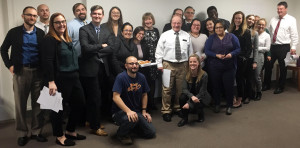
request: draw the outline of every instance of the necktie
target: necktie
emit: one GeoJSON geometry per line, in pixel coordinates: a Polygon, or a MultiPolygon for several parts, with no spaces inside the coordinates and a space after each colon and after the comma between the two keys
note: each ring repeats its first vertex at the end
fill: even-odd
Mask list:
{"type": "Polygon", "coordinates": [[[175,46],[175,57],[177,61],[180,61],[181,59],[181,51],[179,38],[178,34],[180,33],[176,32],[175,35],[176,33],[175,46]]]}
{"type": "Polygon", "coordinates": [[[87,25],[87,22],[85,21],[83,21],[84,25],[87,25]]]}
{"type": "Polygon", "coordinates": [[[274,44],[276,42],[277,34],[280,24],[281,20],[280,18],[279,20],[276,27],[275,32],[274,30],[273,40],[272,40],[274,44]]]}
{"type": "Polygon", "coordinates": [[[100,36],[100,28],[96,27],[97,32],[96,30],[96,32],[98,40],[99,40],[100,36]]]}
{"type": "Polygon", "coordinates": [[[44,31],[46,35],[48,32],[47,27],[48,29],[48,25],[44,25],[44,31]]]}

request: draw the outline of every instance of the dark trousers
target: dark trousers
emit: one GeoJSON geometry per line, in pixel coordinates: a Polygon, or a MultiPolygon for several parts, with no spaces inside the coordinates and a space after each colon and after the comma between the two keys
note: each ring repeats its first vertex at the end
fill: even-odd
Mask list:
{"type": "Polygon", "coordinates": [[[115,79],[115,75],[114,77],[111,73],[108,77],[106,74],[107,73],[101,73],[104,74],[99,76],[99,81],[101,93],[101,107],[100,105],[101,112],[101,116],[110,117],[111,119],[111,115],[112,97],[113,93],[112,90],[115,79]]]}
{"type": "Polygon", "coordinates": [[[266,67],[265,71],[266,71],[264,84],[270,86],[271,81],[272,71],[275,62],[277,59],[279,64],[280,70],[280,74],[279,81],[277,85],[277,87],[284,88],[285,82],[286,81],[287,69],[285,65],[284,59],[286,58],[286,53],[290,51],[290,45],[288,44],[284,44],[282,45],[271,45],[271,50],[270,48],[271,54],[271,64],[269,68],[266,67]]]}
{"type": "Polygon", "coordinates": [[[244,100],[246,96],[245,90],[246,84],[246,75],[248,74],[246,74],[248,66],[248,60],[246,58],[238,57],[237,60],[237,66],[236,79],[237,87],[238,97],[242,97],[244,100]]]}
{"type": "Polygon", "coordinates": [[[148,109],[153,109],[151,108],[155,107],[155,102],[154,98],[155,90],[155,79],[154,81],[151,77],[150,69],[152,67],[144,67],[140,69],[140,71],[146,78],[148,85],[150,89],[151,90],[147,93],[148,97],[148,101],[147,106],[148,109]]]}
{"type": "MultiPolygon", "coordinates": [[[[66,130],[70,132],[74,132],[77,124],[79,120],[79,118],[83,112],[85,102],[83,90],[79,79],[79,75],[78,72],[72,72],[68,73],[60,73],[55,82],[57,86],[59,92],[61,92],[63,100],[64,110],[67,106],[70,107],[70,112],[68,118],[68,122],[66,128],[66,130]]],[[[63,136],[63,129],[62,125],[63,117],[63,111],[59,111],[58,113],[51,111],[50,117],[52,125],[53,131],[53,135],[59,137],[63,136]]]]}
{"type": "Polygon", "coordinates": [[[136,112],[138,116],[138,121],[136,122],[129,122],[128,116],[127,115],[124,111],[120,110],[120,111],[113,114],[113,120],[120,126],[117,132],[117,136],[121,136],[121,137],[129,135],[132,131],[137,131],[139,135],[145,138],[151,138],[155,137],[155,134],[156,132],[154,127],[151,122],[150,124],[141,113],[137,112],[136,112]]]}
{"type": "Polygon", "coordinates": [[[247,98],[254,99],[255,97],[256,88],[255,83],[256,85],[255,76],[255,70],[253,68],[253,60],[255,59],[251,58],[249,59],[248,59],[246,71],[246,77],[245,94],[245,98],[247,98]]]}
{"type": "Polygon", "coordinates": [[[194,103],[191,98],[190,98],[186,95],[185,94],[181,94],[180,99],[179,97],[179,101],[181,109],[182,114],[182,118],[187,120],[188,118],[188,114],[191,113],[197,113],[199,117],[200,116],[204,117],[204,112],[203,110],[204,106],[202,102],[198,103],[194,103]],[[181,108],[187,103],[189,104],[189,109],[185,109],[181,108]]]}
{"type": "Polygon", "coordinates": [[[96,77],[80,77],[80,78],[83,88],[86,100],[86,118],[90,125],[90,128],[96,130],[100,128],[100,115],[101,97],[101,93],[99,84],[99,80],[98,76],[94,76],[96,77]]]}
{"type": "Polygon", "coordinates": [[[224,92],[227,104],[227,107],[232,107],[233,101],[234,85],[235,73],[235,69],[230,65],[231,66],[215,65],[210,65],[208,69],[209,69],[209,73],[211,78],[212,86],[212,95],[215,101],[215,105],[220,105],[221,96],[222,92],[224,92]]]}
{"type": "Polygon", "coordinates": [[[271,60],[270,62],[267,58],[267,53],[265,53],[264,56],[265,57],[264,61],[263,70],[264,70],[263,83],[264,86],[269,86],[271,82],[270,83],[271,79],[266,78],[272,75],[270,74],[268,74],[272,71],[271,60]]]}

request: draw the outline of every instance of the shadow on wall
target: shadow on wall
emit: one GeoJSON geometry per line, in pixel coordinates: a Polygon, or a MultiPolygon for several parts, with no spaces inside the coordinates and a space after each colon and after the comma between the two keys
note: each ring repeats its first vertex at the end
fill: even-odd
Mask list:
{"type": "Polygon", "coordinates": [[[4,121],[12,119],[14,119],[14,111],[15,113],[14,106],[16,105],[12,104],[15,102],[13,100],[13,103],[12,103],[5,100],[4,99],[1,95],[0,98],[0,121],[4,121]]]}
{"type": "Polygon", "coordinates": [[[195,17],[196,19],[197,17],[200,21],[204,21],[207,17],[207,14],[204,12],[200,12],[196,14],[195,17]]]}

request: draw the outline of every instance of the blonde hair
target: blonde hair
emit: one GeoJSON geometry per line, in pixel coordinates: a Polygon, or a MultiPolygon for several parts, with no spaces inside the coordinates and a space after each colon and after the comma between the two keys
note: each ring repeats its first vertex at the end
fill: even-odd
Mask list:
{"type": "MultiPolygon", "coordinates": [[[[201,63],[200,58],[197,54],[191,54],[193,55],[189,56],[188,63],[190,62],[190,58],[193,57],[195,57],[197,60],[199,64],[197,74],[198,74],[197,77],[196,84],[198,81],[199,83],[201,79],[204,73],[204,72],[201,67],[201,63]]],[[[192,77],[191,70],[189,66],[187,66],[186,81],[190,83],[192,83],[192,77]]]]}
{"type": "Polygon", "coordinates": [[[148,12],[144,14],[142,18],[142,26],[145,27],[145,20],[150,17],[152,19],[153,23],[154,26],[155,24],[155,19],[152,13],[148,12]]]}

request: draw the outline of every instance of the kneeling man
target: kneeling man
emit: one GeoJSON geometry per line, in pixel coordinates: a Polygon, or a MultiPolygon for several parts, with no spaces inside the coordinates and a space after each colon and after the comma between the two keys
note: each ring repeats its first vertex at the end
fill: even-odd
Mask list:
{"type": "Polygon", "coordinates": [[[137,58],[133,56],[129,56],[126,60],[125,67],[127,70],[119,74],[116,78],[113,88],[113,98],[114,104],[113,102],[112,108],[113,120],[120,126],[117,132],[117,136],[120,141],[124,144],[132,144],[132,140],[129,134],[134,130],[139,134],[145,138],[151,138],[155,137],[155,130],[152,124],[151,125],[152,119],[150,114],[146,112],[147,104],[147,94],[150,90],[144,75],[138,72],[139,66],[137,58]]]}

